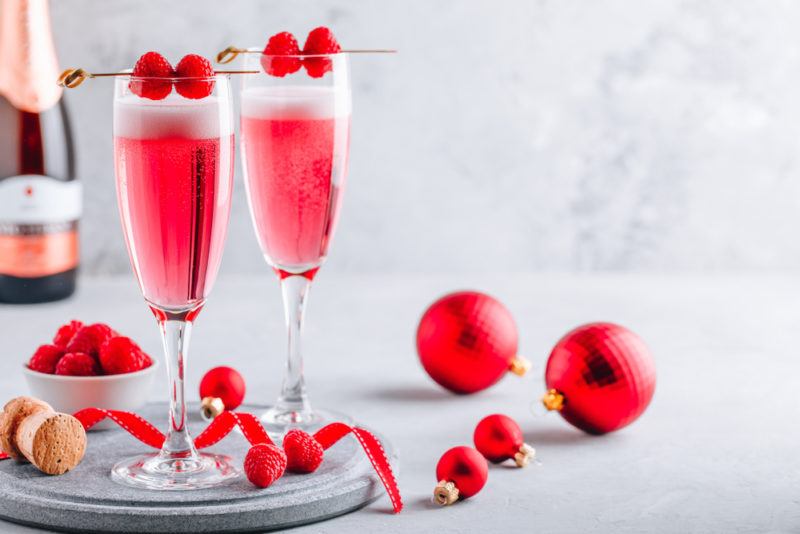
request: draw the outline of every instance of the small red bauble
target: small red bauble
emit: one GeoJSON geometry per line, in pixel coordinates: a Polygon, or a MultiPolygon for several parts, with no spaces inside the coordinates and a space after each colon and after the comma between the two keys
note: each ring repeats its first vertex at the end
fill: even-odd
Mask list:
{"type": "Polygon", "coordinates": [[[541,400],[549,410],[558,410],[568,422],[590,434],[601,434],[617,430],[631,423],[639,417],[650,403],[655,389],[656,373],[654,361],[646,345],[636,334],[622,326],[610,323],[593,323],[578,327],[567,334],[558,342],[550,354],[545,375],[548,392],[541,400]]]}
{"type": "Polygon", "coordinates": [[[434,499],[437,504],[448,505],[459,499],[466,499],[478,493],[486,483],[488,476],[488,465],[486,459],[475,449],[465,446],[459,446],[450,449],[443,454],[436,467],[436,476],[438,483],[434,491],[434,499]]]}
{"type": "Polygon", "coordinates": [[[524,442],[523,434],[518,424],[510,417],[500,414],[494,414],[486,417],[479,422],[475,429],[473,438],[476,449],[488,460],[494,463],[499,463],[512,458],[519,467],[525,467],[535,455],[535,449],[524,442]]]}
{"type": "Polygon", "coordinates": [[[424,369],[440,385],[456,393],[473,393],[487,388],[499,381],[509,370],[521,375],[531,366],[526,360],[517,357],[518,333],[514,320],[507,308],[493,297],[474,291],[464,291],[446,295],[432,304],[421,318],[417,332],[417,350],[424,369]]]}
{"type": "Polygon", "coordinates": [[[224,410],[233,411],[242,404],[246,391],[245,382],[241,374],[233,368],[225,366],[221,366],[209,370],[203,377],[200,383],[200,393],[203,416],[208,419],[215,417],[224,410]]]}

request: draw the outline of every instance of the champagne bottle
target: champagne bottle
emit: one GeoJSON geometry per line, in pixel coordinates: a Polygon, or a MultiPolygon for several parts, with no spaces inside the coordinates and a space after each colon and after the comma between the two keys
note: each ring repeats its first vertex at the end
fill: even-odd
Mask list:
{"type": "Polygon", "coordinates": [[[75,174],[73,139],[67,110],[61,89],[56,83],[59,72],[51,30],[48,0],[2,0],[0,7],[0,302],[21,303],[45,302],[65,298],[74,293],[78,263],[78,223],[82,208],[81,188],[75,174]]]}

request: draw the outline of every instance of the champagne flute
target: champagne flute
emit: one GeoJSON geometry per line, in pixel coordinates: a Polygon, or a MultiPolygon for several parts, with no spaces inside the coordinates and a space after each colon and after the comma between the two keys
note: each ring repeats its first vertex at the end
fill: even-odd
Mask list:
{"type": "Polygon", "coordinates": [[[241,147],[246,188],[254,227],[265,259],[277,274],[281,284],[288,335],[288,355],[284,382],[277,403],[261,418],[269,432],[280,435],[291,427],[313,429],[333,420],[346,419],[338,414],[312,409],[304,384],[301,339],[303,319],[309,288],[318,270],[326,258],[338,218],[348,165],[351,101],[348,54],[342,53],[309,57],[268,55],[248,53],[245,70],[259,70],[257,74],[244,74],[241,98],[241,147]],[[294,60],[298,66],[301,61],[314,61],[316,74],[324,72],[322,76],[312,77],[303,69],[283,77],[269,75],[275,62],[281,62],[280,68],[294,60]]]}
{"type": "Polygon", "coordinates": [[[154,314],[161,330],[169,382],[169,428],[161,451],[125,459],[113,467],[112,477],[115,481],[147,489],[166,490],[187,490],[215,486],[236,477],[238,471],[228,456],[198,453],[188,432],[184,382],[191,325],[203,306],[217,275],[228,225],[232,190],[234,147],[230,83],[227,75],[217,75],[206,79],[192,79],[192,83],[206,83],[212,86],[211,95],[198,99],[184,98],[174,90],[163,100],[152,100],[138,96],[130,89],[138,84],[181,82],[177,80],[120,77],[115,80],[114,113],[114,144],[118,204],[130,260],[144,297],[154,314]]]}

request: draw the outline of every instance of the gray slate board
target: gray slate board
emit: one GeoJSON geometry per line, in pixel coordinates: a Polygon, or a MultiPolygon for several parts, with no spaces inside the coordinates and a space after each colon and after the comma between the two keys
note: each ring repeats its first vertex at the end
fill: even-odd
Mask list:
{"type": "MultiPolygon", "coordinates": [[[[355,438],[348,436],[326,451],[325,460],[317,472],[309,475],[286,474],[269,488],[258,490],[242,475],[230,484],[219,488],[181,492],[145,491],[113,483],[109,474],[113,464],[124,457],[148,451],[147,447],[120,430],[90,431],[88,450],[82,463],[72,472],[56,477],[44,475],[31,466],[9,460],[0,462],[0,517],[11,521],[50,529],[79,532],[150,532],[154,533],[205,532],[241,532],[279,529],[323,520],[355,510],[377,499],[385,491],[355,438]]],[[[249,447],[243,436],[233,433],[209,450],[230,455],[240,463],[249,447]]],[[[161,428],[166,424],[166,404],[152,404],[140,412],[143,416],[161,428]]],[[[206,423],[195,417],[189,425],[196,436],[206,423]]],[[[387,454],[392,455],[390,446],[382,439],[387,454]]],[[[391,458],[394,467],[397,459],[391,458]]]]}

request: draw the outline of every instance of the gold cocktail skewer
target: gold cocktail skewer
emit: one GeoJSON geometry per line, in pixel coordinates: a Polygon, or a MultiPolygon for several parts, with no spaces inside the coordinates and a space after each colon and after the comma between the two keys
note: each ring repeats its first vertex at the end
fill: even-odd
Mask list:
{"type": "MultiPolygon", "coordinates": [[[[79,86],[88,78],[110,77],[123,76],[132,76],[131,72],[95,73],[91,73],[81,68],[71,68],[62,72],[57,81],[57,85],[67,88],[74,88],[79,86]]],[[[214,74],[258,74],[260,71],[252,70],[217,70],[214,74]]]]}
{"type": "MultiPolygon", "coordinates": [[[[240,54],[254,53],[261,54],[260,50],[238,48],[234,46],[229,46],[217,54],[216,59],[219,64],[226,64],[231,62],[240,54]]],[[[397,53],[397,50],[391,49],[354,49],[350,50],[342,50],[338,53],[357,54],[388,54],[397,53]]],[[[309,56],[314,54],[305,54],[309,56]]],[[[301,53],[300,55],[305,55],[301,53]]]]}

